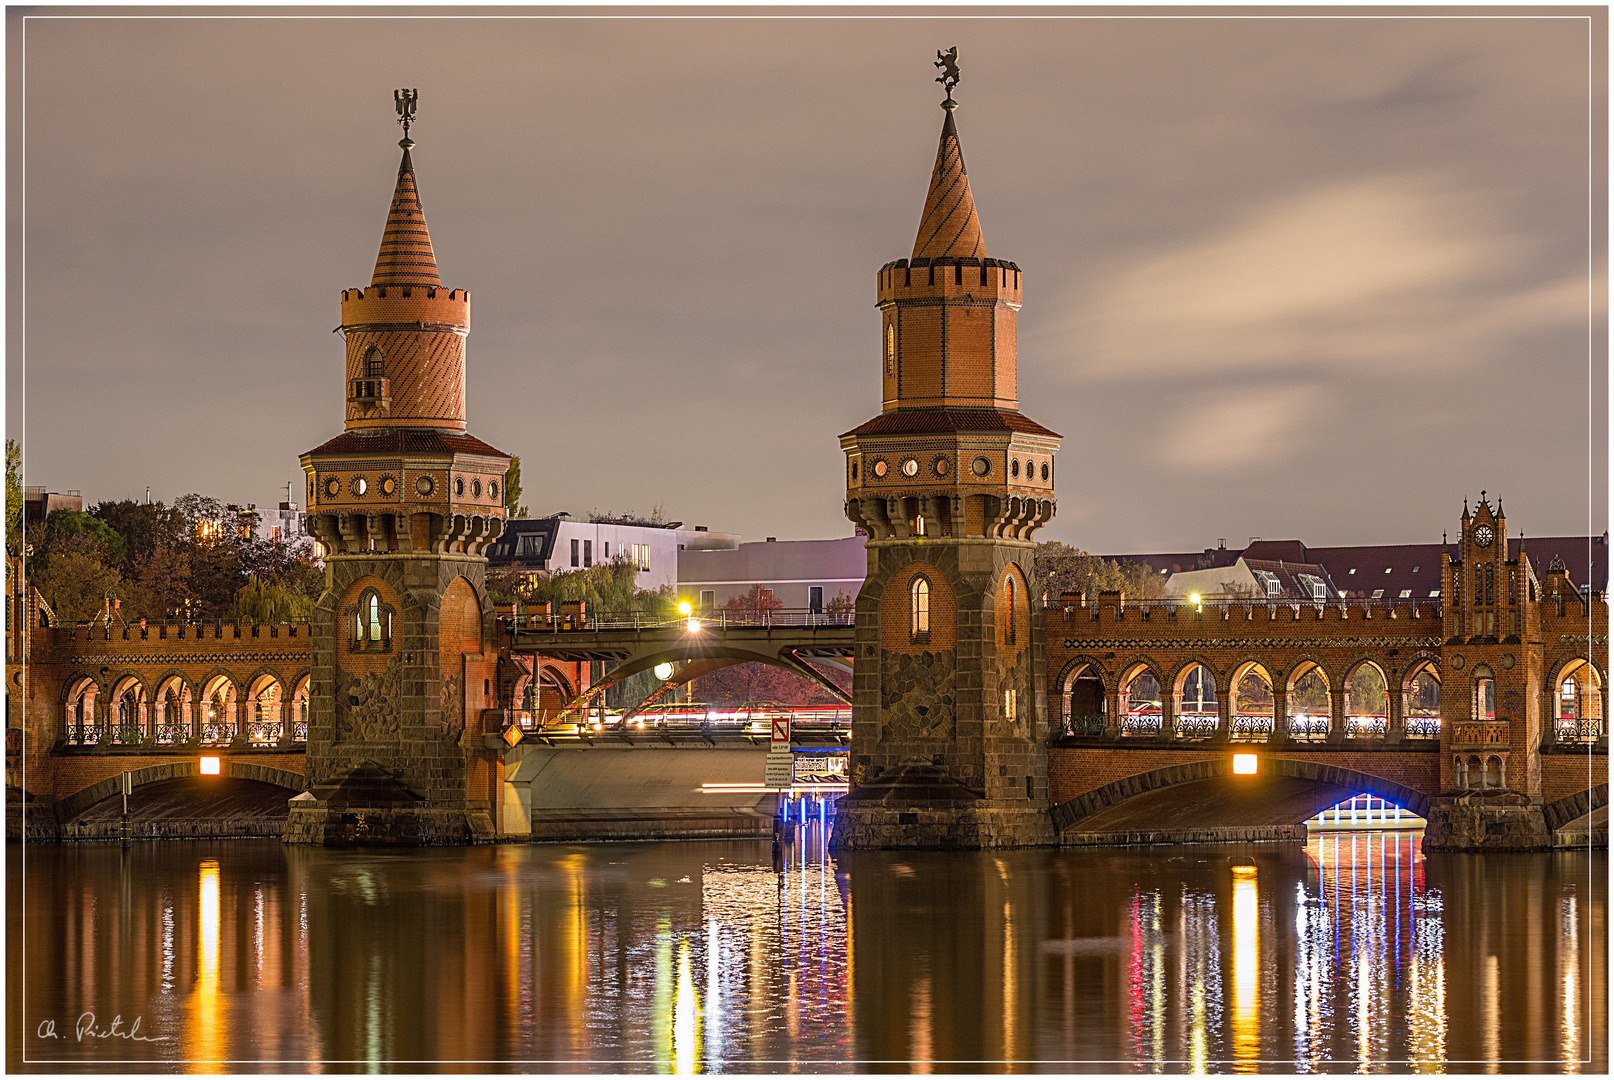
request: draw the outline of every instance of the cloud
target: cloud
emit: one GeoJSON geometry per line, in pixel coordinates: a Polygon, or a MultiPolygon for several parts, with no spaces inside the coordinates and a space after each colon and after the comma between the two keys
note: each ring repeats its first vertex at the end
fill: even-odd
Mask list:
{"type": "Polygon", "coordinates": [[[1393,368],[1415,358],[1421,367],[1463,364],[1478,359],[1515,334],[1552,325],[1586,323],[1588,282],[1578,273],[1545,283],[1521,281],[1525,242],[1497,225],[1485,198],[1412,176],[1375,176],[1325,186],[1264,205],[1221,233],[1193,241],[1124,269],[1088,303],[1075,306],[1069,333],[1081,376],[1160,376],[1314,367],[1319,362],[1369,369],[1393,368]]]}
{"type": "Polygon", "coordinates": [[[1192,397],[1180,410],[1181,421],[1163,426],[1157,452],[1162,463],[1188,472],[1209,472],[1261,462],[1285,451],[1301,433],[1301,428],[1316,421],[1323,397],[1322,389],[1315,385],[1294,385],[1218,391],[1192,397]]]}

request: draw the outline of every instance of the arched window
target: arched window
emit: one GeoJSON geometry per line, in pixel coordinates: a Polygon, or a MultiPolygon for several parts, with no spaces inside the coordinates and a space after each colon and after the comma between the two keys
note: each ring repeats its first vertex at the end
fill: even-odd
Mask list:
{"type": "Polygon", "coordinates": [[[383,376],[383,358],[379,348],[372,347],[367,353],[365,359],[365,378],[379,378],[383,376]]]}
{"type": "Polygon", "coordinates": [[[1494,567],[1487,565],[1485,568],[1485,599],[1484,601],[1487,606],[1494,605],[1495,600],[1494,595],[1494,567]]]}
{"type": "Polygon", "coordinates": [[[894,323],[887,323],[885,334],[885,372],[887,377],[894,377],[895,337],[894,323]]]}
{"type": "Polygon", "coordinates": [[[1493,673],[1486,665],[1479,665],[1475,671],[1475,684],[1472,716],[1476,720],[1495,720],[1495,689],[1493,673]]]}
{"type": "Polygon", "coordinates": [[[1502,759],[1498,756],[1492,755],[1487,757],[1485,764],[1484,786],[1488,788],[1500,788],[1505,786],[1502,759]]]}
{"type": "Polygon", "coordinates": [[[361,593],[355,612],[353,647],[356,651],[390,651],[393,624],[393,610],[382,602],[377,590],[370,588],[361,593]]]}
{"type": "Polygon", "coordinates": [[[914,579],[910,589],[911,613],[911,636],[916,639],[929,634],[930,608],[930,597],[931,587],[929,581],[923,575],[914,579]]]}
{"type": "Polygon", "coordinates": [[[1006,579],[1006,619],[1005,640],[1007,644],[1012,645],[1016,644],[1016,622],[1015,583],[1012,576],[1006,579]]]}

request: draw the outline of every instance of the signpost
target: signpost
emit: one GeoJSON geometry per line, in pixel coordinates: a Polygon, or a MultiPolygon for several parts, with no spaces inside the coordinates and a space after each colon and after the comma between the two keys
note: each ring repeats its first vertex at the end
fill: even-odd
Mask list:
{"type": "Polygon", "coordinates": [[[776,790],[788,790],[793,784],[793,755],[790,748],[790,735],[791,721],[789,715],[773,717],[771,724],[771,735],[770,748],[765,763],[764,787],[776,790]]]}

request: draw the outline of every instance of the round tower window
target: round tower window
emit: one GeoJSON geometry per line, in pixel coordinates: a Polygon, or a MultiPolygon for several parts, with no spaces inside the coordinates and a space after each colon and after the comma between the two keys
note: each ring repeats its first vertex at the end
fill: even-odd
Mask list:
{"type": "Polygon", "coordinates": [[[428,496],[434,491],[434,481],[428,476],[420,476],[415,483],[415,488],[420,495],[428,496]]]}
{"type": "Polygon", "coordinates": [[[480,479],[473,479],[471,486],[472,497],[480,497],[482,492],[482,485],[480,479]]]}
{"type": "Polygon", "coordinates": [[[325,487],[325,491],[328,497],[335,497],[339,494],[341,487],[339,479],[335,477],[330,477],[326,480],[325,487]]]}
{"type": "Polygon", "coordinates": [[[380,489],[382,494],[390,496],[396,491],[396,482],[394,478],[390,476],[383,476],[379,482],[380,489]]]}
{"type": "Polygon", "coordinates": [[[1011,477],[1018,478],[1020,474],[1020,464],[1018,459],[1012,459],[1010,467],[1011,477]]]}
{"type": "Polygon", "coordinates": [[[979,477],[984,477],[989,474],[991,466],[989,461],[986,457],[983,456],[974,458],[971,465],[971,469],[974,474],[979,477]]]}
{"type": "Polygon", "coordinates": [[[882,479],[886,476],[888,469],[888,463],[883,459],[877,459],[873,466],[873,471],[876,477],[882,479]]]}
{"type": "Polygon", "coordinates": [[[1050,472],[1050,465],[1045,461],[1040,467],[1041,479],[1045,482],[1049,480],[1050,472]]]}
{"type": "Polygon", "coordinates": [[[454,492],[455,496],[463,496],[465,489],[465,484],[463,478],[456,478],[454,481],[454,492]]]}
{"type": "Polygon", "coordinates": [[[950,467],[950,463],[948,458],[944,456],[936,459],[933,465],[934,473],[940,477],[944,477],[949,474],[950,467]]]}
{"type": "Polygon", "coordinates": [[[352,486],[353,493],[358,496],[365,495],[368,487],[367,481],[361,477],[354,480],[352,486]]]}
{"type": "Polygon", "coordinates": [[[488,494],[490,499],[497,499],[498,495],[498,483],[495,481],[490,481],[488,485],[488,494]]]}
{"type": "Polygon", "coordinates": [[[916,476],[919,469],[919,465],[916,459],[909,458],[902,464],[902,471],[905,476],[912,477],[916,476]]]}

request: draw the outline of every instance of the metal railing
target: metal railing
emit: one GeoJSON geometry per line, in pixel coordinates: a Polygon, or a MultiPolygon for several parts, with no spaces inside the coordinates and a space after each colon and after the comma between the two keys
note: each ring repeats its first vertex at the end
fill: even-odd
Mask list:
{"type": "Polygon", "coordinates": [[[1388,731],[1388,716],[1348,715],[1345,719],[1345,737],[1354,739],[1367,738],[1386,738],[1388,731]]]}
{"type": "Polygon", "coordinates": [[[278,742],[283,737],[284,725],[279,721],[256,721],[248,724],[248,743],[255,743],[278,742]]]}
{"type": "Polygon", "coordinates": [[[1288,717],[1288,733],[1291,740],[1317,742],[1326,741],[1332,729],[1331,717],[1323,716],[1300,715],[1288,717]]]}
{"type": "Polygon", "coordinates": [[[1063,735],[1075,737],[1086,737],[1102,735],[1106,726],[1106,716],[1101,713],[1085,713],[1065,716],[1063,723],[1063,735]]]}
{"type": "Polygon", "coordinates": [[[1232,739],[1236,741],[1263,742],[1269,740],[1275,728],[1274,717],[1270,714],[1235,714],[1232,719],[1232,739]]]}
{"type": "Polygon", "coordinates": [[[544,616],[525,614],[506,617],[514,629],[544,633],[633,629],[648,629],[685,625],[691,629],[710,627],[721,629],[733,627],[849,627],[854,625],[855,612],[833,613],[807,608],[797,608],[751,613],[733,612],[720,609],[698,611],[689,616],[671,615],[657,611],[627,611],[589,612],[579,615],[563,613],[544,616]]]}
{"type": "Polygon", "coordinates": [[[1595,743],[1604,733],[1603,720],[1599,718],[1558,717],[1556,723],[1556,733],[1558,742],[1595,743]]]}
{"type": "MultiPolygon", "coordinates": [[[[174,747],[192,745],[221,746],[235,742],[237,727],[226,722],[203,725],[200,735],[193,734],[185,725],[156,725],[148,730],[136,725],[103,726],[99,725],[66,725],[63,729],[63,745],[79,747],[174,747]]],[[[254,722],[247,725],[248,744],[252,746],[264,747],[284,744],[286,726],[281,722],[254,722]]],[[[291,726],[293,744],[307,743],[307,721],[298,721],[291,726]]]]}
{"type": "Polygon", "coordinates": [[[1439,716],[1414,716],[1405,718],[1404,726],[1406,738],[1439,739],[1441,724],[1439,716]]]}
{"type": "MultiPolygon", "coordinates": [[[[1125,601],[1126,613],[1171,613],[1218,612],[1224,609],[1242,610],[1256,608],[1274,609],[1285,606],[1297,614],[1303,609],[1312,609],[1319,612],[1325,608],[1346,609],[1387,609],[1391,607],[1408,607],[1430,612],[1432,618],[1442,615],[1441,598],[1395,597],[1373,598],[1369,597],[1333,598],[1322,600],[1290,597],[1272,598],[1206,598],[1196,605],[1181,597],[1141,599],[1129,597],[1125,601]]],[[[1085,605],[1069,605],[1072,611],[1092,611],[1104,603],[1113,605],[1113,599],[1102,601],[1089,595],[1085,605]]],[[[1043,604],[1044,610],[1063,610],[1068,606],[1051,596],[1043,604]]]]}

